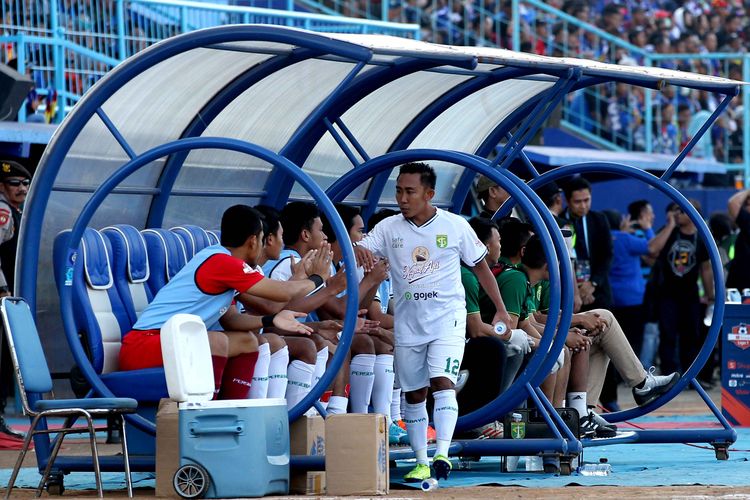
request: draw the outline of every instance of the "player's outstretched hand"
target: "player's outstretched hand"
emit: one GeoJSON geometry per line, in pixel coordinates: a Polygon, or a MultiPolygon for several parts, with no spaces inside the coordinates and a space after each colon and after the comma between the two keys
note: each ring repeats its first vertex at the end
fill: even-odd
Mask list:
{"type": "Polygon", "coordinates": [[[366,273],[371,272],[375,265],[375,257],[371,251],[367,249],[360,245],[358,245],[353,248],[358,267],[359,266],[362,267],[366,273]]]}
{"type": "Polygon", "coordinates": [[[276,314],[273,320],[274,326],[280,329],[301,334],[309,334],[313,333],[313,329],[303,323],[300,323],[297,318],[307,317],[307,313],[298,312],[287,310],[283,310],[276,314]]]}

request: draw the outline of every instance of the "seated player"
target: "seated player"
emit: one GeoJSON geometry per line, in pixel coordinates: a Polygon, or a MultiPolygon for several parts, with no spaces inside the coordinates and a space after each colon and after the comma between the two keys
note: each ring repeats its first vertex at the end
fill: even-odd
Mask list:
{"type": "Polygon", "coordinates": [[[224,212],[221,223],[221,244],[208,247],[196,254],[157,294],[143,312],[131,331],[124,336],[119,358],[121,370],[131,370],[163,366],[160,338],[160,328],[173,314],[184,313],[199,315],[207,327],[214,370],[216,395],[222,399],[245,399],[248,394],[258,353],[258,343],[251,331],[274,325],[283,329],[300,333],[308,333],[312,330],[295,319],[303,314],[285,310],[273,316],[259,317],[241,314],[232,303],[236,292],[245,292],[272,300],[288,302],[296,296],[307,294],[323,284],[325,276],[317,275],[292,283],[283,283],[265,278],[251,268],[262,249],[263,232],[260,213],[245,205],[234,205],[224,212]]]}

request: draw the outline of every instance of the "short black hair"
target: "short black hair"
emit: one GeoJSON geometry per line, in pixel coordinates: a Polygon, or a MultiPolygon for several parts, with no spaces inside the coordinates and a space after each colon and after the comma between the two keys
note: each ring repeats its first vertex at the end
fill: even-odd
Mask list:
{"type": "Polygon", "coordinates": [[[620,212],[614,209],[606,209],[602,211],[605,216],[609,225],[610,229],[615,230],[619,230],[621,221],[622,220],[622,216],[620,212]]]}
{"type": "Polygon", "coordinates": [[[560,196],[561,191],[557,184],[552,181],[541,186],[535,189],[535,191],[545,205],[545,206],[549,208],[553,206],[557,197],[560,196]]]}
{"type": "Polygon", "coordinates": [[[266,205],[257,205],[254,207],[262,216],[264,234],[264,244],[270,234],[276,234],[281,226],[280,219],[280,213],[273,207],[266,205]]]}
{"type": "Polygon", "coordinates": [[[420,162],[412,162],[401,165],[399,172],[399,176],[403,174],[419,174],[421,184],[426,187],[431,189],[435,189],[436,181],[436,175],[434,169],[426,163],[420,162]]]}
{"type": "Polygon", "coordinates": [[[481,242],[486,244],[490,240],[492,233],[492,229],[498,229],[497,225],[491,220],[487,218],[479,217],[474,217],[469,220],[469,224],[472,228],[481,242]]]}
{"type": "MultiPolygon", "coordinates": [[[[361,215],[361,211],[359,207],[337,203],[335,206],[336,210],[342,221],[347,232],[348,233],[354,225],[354,218],[359,215],[361,215]]],[[[323,230],[327,237],[329,243],[333,243],[337,241],[332,225],[325,214],[321,213],[321,218],[323,222],[323,230]]]]}
{"type": "Polygon", "coordinates": [[[383,208],[371,216],[368,221],[368,231],[370,231],[380,222],[386,218],[401,213],[398,211],[393,209],[383,208]]]}
{"type": "Polygon", "coordinates": [[[640,200],[637,200],[628,204],[627,211],[633,221],[637,220],[641,215],[643,211],[646,207],[650,205],[650,201],[644,199],[640,200]]]}
{"type": "Polygon", "coordinates": [[[530,269],[540,269],[547,263],[542,244],[539,236],[535,234],[530,237],[526,243],[525,250],[521,258],[521,261],[523,265],[530,269]]]}
{"type": "Polygon", "coordinates": [[[566,199],[570,199],[573,192],[585,189],[589,190],[591,193],[591,184],[584,177],[578,176],[569,180],[565,185],[564,190],[566,199]]]}
{"type": "Polygon", "coordinates": [[[284,228],[284,233],[283,237],[285,246],[296,244],[299,239],[301,232],[306,229],[311,230],[315,219],[320,217],[320,213],[316,205],[310,202],[298,201],[288,203],[281,212],[280,222],[284,228]]]}
{"type": "Polygon", "coordinates": [[[721,242],[725,238],[733,233],[735,226],[735,224],[726,212],[717,211],[711,214],[708,221],[708,226],[713,237],[717,244],[721,242]]]}
{"type": "Polygon", "coordinates": [[[236,248],[244,245],[249,237],[259,235],[263,231],[262,216],[257,210],[249,206],[240,204],[232,206],[225,210],[221,222],[221,245],[231,248],[236,248]]]}
{"type": "Polygon", "coordinates": [[[515,257],[519,254],[521,249],[527,242],[532,232],[532,227],[528,224],[514,217],[507,217],[500,220],[498,225],[502,244],[501,255],[505,257],[515,257]]]}

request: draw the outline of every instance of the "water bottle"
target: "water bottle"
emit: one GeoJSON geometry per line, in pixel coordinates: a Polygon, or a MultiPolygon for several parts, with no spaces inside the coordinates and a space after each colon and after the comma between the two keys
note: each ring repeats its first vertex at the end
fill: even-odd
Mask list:
{"type": "Polygon", "coordinates": [[[592,463],[590,464],[584,464],[578,468],[578,473],[583,476],[608,476],[611,471],[611,465],[607,463],[592,463]]]}
{"type": "Polygon", "coordinates": [[[736,288],[728,288],[726,292],[727,294],[727,303],[741,303],[742,301],[742,297],[739,290],[736,288]]]}
{"type": "Polygon", "coordinates": [[[505,334],[507,330],[507,326],[502,322],[498,322],[493,325],[493,329],[495,333],[499,336],[501,336],[505,334]]]}
{"type": "Polygon", "coordinates": [[[506,465],[505,470],[508,472],[515,472],[517,469],[518,464],[520,457],[518,456],[507,456],[505,462],[506,465]]]}
{"type": "Polygon", "coordinates": [[[422,491],[431,491],[437,489],[439,486],[438,480],[434,478],[429,478],[427,479],[422,481],[420,485],[422,491]]]}

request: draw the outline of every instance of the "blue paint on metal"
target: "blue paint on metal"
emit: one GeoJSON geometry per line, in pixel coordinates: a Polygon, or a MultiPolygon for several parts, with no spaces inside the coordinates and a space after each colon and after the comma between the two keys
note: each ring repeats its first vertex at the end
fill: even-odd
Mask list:
{"type": "Polygon", "coordinates": [[[367,153],[364,148],[351,131],[346,125],[340,117],[335,120],[336,125],[340,128],[349,141],[350,141],[362,158],[366,161],[370,160],[370,157],[367,153]]]}
{"type": "Polygon", "coordinates": [[[339,147],[348,158],[353,167],[359,166],[360,162],[359,160],[351,149],[338,131],[333,125],[328,118],[324,118],[323,120],[325,124],[328,131],[339,146],[339,147]]]}
{"type": "Polygon", "coordinates": [[[96,113],[102,121],[107,129],[108,129],[126,153],[131,160],[137,155],[124,137],[101,107],[96,110],[96,113]]]}
{"type": "MultiPolygon", "coordinates": [[[[299,62],[321,55],[320,50],[302,49],[293,50],[289,55],[281,55],[273,57],[251,68],[239,75],[226,85],[212,98],[208,101],[196,115],[180,136],[182,138],[200,136],[226,107],[250,87],[272,74],[299,62]]],[[[188,152],[181,152],[169,157],[165,163],[157,185],[161,192],[152,201],[146,227],[161,227],[168,202],[177,178],[187,156],[188,152]]]]}
{"type": "MultiPolygon", "coordinates": [[[[158,63],[176,55],[203,46],[235,41],[267,41],[301,47],[353,60],[368,60],[372,55],[368,49],[345,42],[282,27],[258,25],[249,26],[239,25],[229,25],[189,33],[169,39],[140,53],[137,57],[126,60],[115,68],[78,102],[48,146],[43,157],[28,199],[19,239],[18,274],[19,293],[26,298],[32,310],[36,309],[37,262],[44,216],[57,174],[72,144],[95,112],[118,90],[135,77],[158,63]]],[[[55,57],[56,63],[62,64],[64,57],[55,57]]]]}
{"type": "MultiPolygon", "coordinates": [[[[299,129],[284,148],[283,155],[299,165],[303,164],[326,130],[322,120],[323,116],[335,121],[354,105],[372,92],[397,79],[416,72],[438,66],[449,65],[472,68],[476,66],[476,59],[463,56],[459,58],[452,56],[447,58],[441,57],[422,59],[417,59],[406,57],[394,61],[391,65],[371,69],[361,75],[346,89],[339,96],[329,109],[325,110],[319,107],[305,124],[306,130],[299,129]]],[[[278,193],[272,198],[268,195],[262,202],[269,205],[280,204],[287,199],[292,188],[290,185],[285,193],[278,193]]],[[[270,176],[267,185],[272,185],[270,176]]]]}
{"type": "MultiPolygon", "coordinates": [[[[551,262],[568,262],[566,246],[551,214],[530,188],[507,172],[489,168],[487,160],[459,152],[423,149],[390,152],[374,159],[347,173],[339,179],[327,190],[327,194],[334,202],[343,200],[355,187],[379,172],[391,169],[395,166],[411,161],[445,161],[463,166],[493,179],[513,196],[530,216],[545,248],[545,256],[551,262]],[[548,228],[556,228],[551,234],[548,228]]],[[[567,332],[572,314],[572,279],[570,267],[566,266],[551,266],[549,270],[551,283],[561,283],[560,287],[552,286],[550,293],[550,317],[536,354],[532,357],[523,373],[519,375],[509,389],[483,408],[459,418],[457,426],[458,430],[476,427],[492,420],[516,407],[526,396],[525,384],[540,375],[540,382],[547,374],[563,347],[565,335],[554,336],[558,316],[560,328],[567,332]]]]}
{"type": "Polygon", "coordinates": [[[739,94],[739,87],[737,87],[734,93],[726,96],[713,112],[706,120],[701,127],[680,152],[668,169],[662,174],[661,178],[663,181],[667,181],[680,164],[688,155],[694,147],[720,115],[721,115],[734,97],[739,94]]]}
{"type": "MultiPolygon", "coordinates": [[[[97,209],[112,190],[131,174],[153,161],[179,151],[202,149],[222,149],[248,154],[288,171],[293,179],[308,190],[328,218],[339,241],[347,241],[348,234],[332,203],[310,177],[290,161],[265,148],[236,139],[207,137],[182,139],[155,147],[130,161],[115,172],[98,188],[83,208],[72,229],[68,246],[69,256],[76,252],[83,233],[97,209]]],[[[358,281],[356,275],[356,264],[351,245],[342,245],[347,281],[346,315],[342,336],[339,342],[339,348],[334,356],[328,369],[320,381],[300,403],[290,410],[290,420],[296,419],[316,401],[330,384],[346,356],[353,336],[358,306],[358,281]]],[[[112,393],[101,380],[91,365],[79,340],[74,318],[71,286],[65,286],[65,278],[61,277],[58,289],[64,327],[75,360],[86,379],[98,394],[112,398],[112,393]]],[[[154,434],[155,425],[139,416],[131,416],[130,422],[142,430],[154,434]]]]}
{"type": "MultiPolygon", "coordinates": [[[[718,338],[724,314],[724,301],[720,299],[725,296],[723,269],[716,245],[705,222],[697,211],[683,195],[672,186],[651,174],[642,170],[627,165],[604,162],[592,162],[569,165],[548,172],[530,182],[530,187],[534,188],[575,174],[594,173],[608,173],[621,175],[639,180],[660,191],[678,204],[696,226],[699,236],[708,250],[714,276],[714,296],[718,299],[715,303],[711,326],[705,341],[695,360],[683,375],[680,381],[668,392],[646,405],[619,412],[603,415],[608,421],[615,422],[633,419],[646,414],[667,403],[683,390],[688,383],[695,377],[706,362],[718,338]]],[[[510,210],[513,203],[510,199],[502,208],[510,210]]]]}

